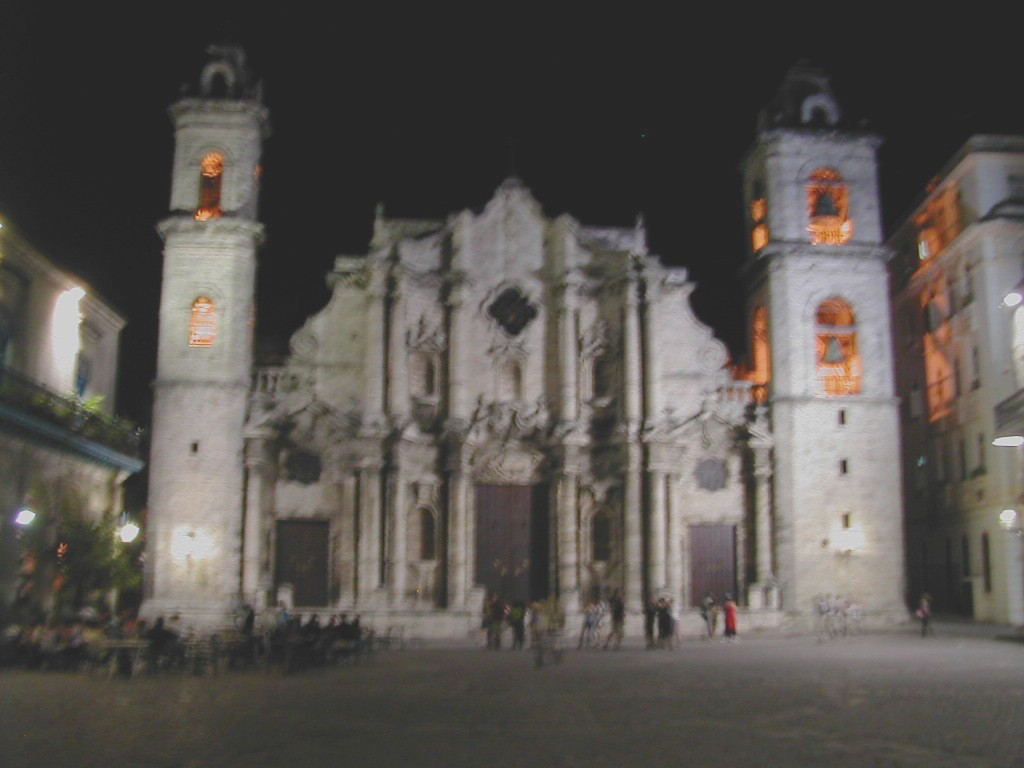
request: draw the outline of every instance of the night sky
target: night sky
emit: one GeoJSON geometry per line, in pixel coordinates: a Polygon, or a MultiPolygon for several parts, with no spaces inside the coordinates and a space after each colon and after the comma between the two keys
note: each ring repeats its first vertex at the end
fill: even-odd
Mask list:
{"type": "Polygon", "coordinates": [[[46,255],[74,273],[127,317],[117,413],[141,424],[149,424],[162,256],[155,225],[168,211],[173,136],[167,109],[185,83],[195,88],[208,44],[228,40],[243,44],[271,115],[272,135],[265,147],[261,215],[269,234],[259,265],[257,333],[285,338],[327,302],[325,276],[337,254],[365,254],[378,201],[390,216],[437,219],[464,208],[479,210],[511,171],[521,178],[550,217],[570,213],[585,225],[630,227],[643,212],[651,250],[669,264],[686,266],[697,287],[692,299],[698,315],[741,358],[744,326],[737,272],[744,250],[739,164],[753,142],[758,111],[773,97],[787,69],[803,59],[829,72],[846,121],[880,133],[883,209],[887,231],[910,209],[927,182],[973,132],[1024,132],[1022,61],[1009,25],[973,6],[978,22],[948,19],[934,29],[889,15],[857,24],[816,4],[812,16],[744,15],[740,4],[709,11],[666,4],[662,16],[627,7],[601,16],[574,17],[507,4],[461,17],[430,7],[429,12],[367,11],[340,4],[324,16],[304,11],[302,3],[274,4],[275,13],[233,14],[226,4],[134,5],[134,12],[119,14],[99,6],[39,2],[5,9],[0,27],[0,217],[46,255]]]}

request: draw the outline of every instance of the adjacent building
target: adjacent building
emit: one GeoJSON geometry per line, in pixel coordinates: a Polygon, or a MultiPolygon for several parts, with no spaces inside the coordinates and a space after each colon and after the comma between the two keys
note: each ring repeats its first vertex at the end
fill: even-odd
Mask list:
{"type": "Polygon", "coordinates": [[[0,542],[0,624],[15,605],[31,596],[43,609],[52,602],[52,585],[42,578],[46,563],[24,562],[18,542],[19,524],[14,520],[23,509],[36,515],[30,524],[25,514],[20,521],[35,526],[54,526],[61,515],[80,515],[93,519],[120,516],[123,511],[123,483],[142,468],[136,428],[113,417],[118,369],[119,339],[126,320],[74,275],[40,253],[6,221],[0,231],[0,507],[3,511],[0,542]]]}
{"type": "Polygon", "coordinates": [[[1024,384],[1024,344],[1022,310],[1003,301],[1007,294],[1021,287],[1024,265],[1024,137],[979,135],[971,137],[937,174],[920,202],[898,226],[891,239],[895,349],[903,431],[903,471],[907,488],[906,521],[908,579],[912,595],[931,593],[936,609],[992,622],[1024,623],[1024,579],[1019,519],[1023,495],[1020,447],[1000,445],[1009,437],[1024,435],[1020,393],[1024,384]]]}

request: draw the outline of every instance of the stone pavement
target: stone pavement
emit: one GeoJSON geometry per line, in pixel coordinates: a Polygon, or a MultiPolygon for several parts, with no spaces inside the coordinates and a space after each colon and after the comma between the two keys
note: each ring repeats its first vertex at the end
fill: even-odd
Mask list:
{"type": "Polygon", "coordinates": [[[348,766],[487,766],[644,766],[861,768],[865,766],[951,768],[1024,766],[1024,643],[995,640],[1012,629],[939,621],[934,637],[919,638],[913,626],[819,642],[812,636],[742,636],[737,644],[691,640],[674,650],[645,650],[634,639],[621,651],[567,649],[561,663],[535,668],[530,652],[430,645],[378,653],[360,665],[311,670],[288,676],[258,670],[209,676],[162,675],[110,680],[88,674],[0,670],[0,765],[9,768],[142,766],[156,768],[348,766]]]}

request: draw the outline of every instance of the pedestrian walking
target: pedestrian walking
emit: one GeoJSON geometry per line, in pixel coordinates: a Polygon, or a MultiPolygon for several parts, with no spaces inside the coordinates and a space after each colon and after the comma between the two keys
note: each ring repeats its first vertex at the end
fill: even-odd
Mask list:
{"type": "Polygon", "coordinates": [[[921,597],[916,614],[921,623],[921,636],[924,637],[929,633],[934,634],[934,630],[930,628],[930,619],[932,608],[932,599],[929,593],[925,592],[921,597]]]}
{"type": "Polygon", "coordinates": [[[701,616],[705,624],[706,638],[709,640],[713,638],[715,633],[715,624],[716,626],[715,616],[717,609],[715,598],[711,592],[708,592],[700,603],[700,610],[701,616]]]}
{"type": "Polygon", "coordinates": [[[620,593],[616,591],[611,598],[609,602],[609,608],[611,616],[611,628],[602,647],[606,650],[609,648],[609,644],[614,640],[614,649],[619,650],[624,636],[625,610],[624,601],[620,593]]]}
{"type": "Polygon", "coordinates": [[[735,642],[738,640],[737,631],[737,621],[738,607],[731,594],[727,593],[725,597],[724,613],[725,619],[725,629],[724,633],[726,641],[735,642]]]}

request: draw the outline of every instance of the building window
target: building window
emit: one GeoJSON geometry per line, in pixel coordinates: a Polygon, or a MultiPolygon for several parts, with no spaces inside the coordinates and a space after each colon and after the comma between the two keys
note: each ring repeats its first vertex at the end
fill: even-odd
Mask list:
{"type": "Polygon", "coordinates": [[[206,296],[199,296],[193,303],[191,311],[189,346],[194,347],[211,347],[215,343],[217,332],[217,313],[214,300],[206,296]]]}
{"type": "Polygon", "coordinates": [[[955,184],[950,184],[941,191],[933,195],[921,212],[913,219],[917,229],[918,249],[919,258],[923,260],[936,256],[958,236],[961,230],[960,202],[958,189],[955,184]]]}
{"type": "Polygon", "coordinates": [[[909,405],[910,416],[915,419],[921,417],[923,413],[923,406],[921,389],[918,383],[914,382],[911,388],[910,394],[909,405]]]}
{"type": "Polygon", "coordinates": [[[982,557],[982,565],[983,587],[985,593],[991,593],[992,589],[991,566],[990,544],[988,532],[984,532],[981,537],[982,557]]]}
{"type": "Polygon", "coordinates": [[[763,192],[762,185],[759,183],[755,185],[754,196],[750,206],[750,211],[752,227],[752,248],[754,252],[761,251],[770,241],[770,234],[767,222],[767,200],[763,192]]]}
{"type": "Polygon", "coordinates": [[[611,522],[610,517],[605,511],[594,513],[592,520],[591,528],[592,560],[596,562],[608,562],[611,558],[611,522]]]}
{"type": "Polygon", "coordinates": [[[202,160],[200,166],[200,186],[199,203],[195,215],[196,220],[208,220],[222,216],[223,212],[221,206],[221,194],[224,169],[224,156],[216,152],[210,152],[202,160]]]}
{"type": "Polygon", "coordinates": [[[979,389],[981,385],[980,378],[981,374],[980,351],[978,347],[974,346],[972,349],[972,381],[971,386],[972,390],[979,389]]]}
{"type": "Polygon", "coordinates": [[[847,423],[846,418],[846,413],[845,409],[840,409],[838,412],[838,425],[844,425],[847,423]]]}
{"type": "Polygon", "coordinates": [[[818,376],[822,393],[829,396],[840,396],[860,393],[861,389],[862,374],[861,357],[858,349],[855,313],[847,302],[838,298],[831,298],[819,305],[816,316],[816,355],[818,376]]]}
{"type": "Polygon", "coordinates": [[[842,459],[839,463],[839,471],[842,476],[848,474],[848,460],[842,459]]]}
{"type": "Polygon", "coordinates": [[[970,576],[970,559],[969,538],[964,534],[961,539],[962,576],[966,578],[970,576]]]}
{"type": "Polygon", "coordinates": [[[749,371],[742,372],[743,377],[752,384],[751,392],[755,402],[762,403],[767,400],[768,388],[771,376],[771,365],[767,309],[763,306],[757,306],[754,311],[751,327],[752,354],[753,366],[749,371]]]}
{"type": "Polygon", "coordinates": [[[975,476],[979,476],[985,474],[986,470],[986,443],[984,433],[979,433],[977,436],[977,462],[975,468],[972,473],[975,476]]]}
{"type": "Polygon", "coordinates": [[[432,511],[428,509],[421,509],[419,513],[420,545],[420,559],[426,561],[433,561],[436,557],[436,523],[434,515],[432,511]]]}
{"type": "Polygon", "coordinates": [[[811,243],[817,245],[839,245],[847,243],[852,239],[855,224],[849,215],[849,190],[841,175],[833,169],[821,168],[816,170],[810,175],[807,187],[807,196],[809,216],[808,229],[811,235],[811,243]]]}

